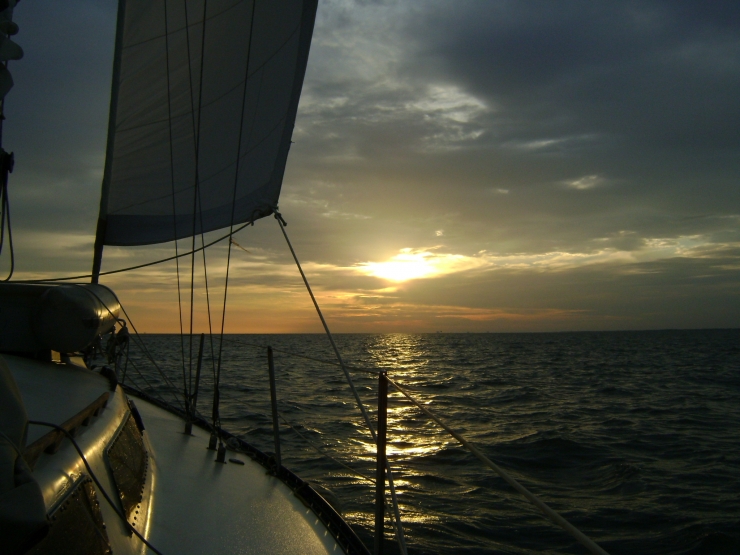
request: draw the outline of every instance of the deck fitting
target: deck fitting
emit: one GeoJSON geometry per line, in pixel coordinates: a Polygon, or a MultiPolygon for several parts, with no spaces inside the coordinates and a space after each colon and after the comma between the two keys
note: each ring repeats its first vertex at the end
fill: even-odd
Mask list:
{"type": "Polygon", "coordinates": [[[225,459],[226,449],[223,443],[221,443],[218,447],[216,462],[223,463],[225,464],[225,459]]]}

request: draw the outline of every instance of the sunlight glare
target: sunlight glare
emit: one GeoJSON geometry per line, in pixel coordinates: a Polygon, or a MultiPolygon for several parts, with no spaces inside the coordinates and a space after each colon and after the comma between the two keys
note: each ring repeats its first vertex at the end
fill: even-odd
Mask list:
{"type": "Polygon", "coordinates": [[[460,255],[431,252],[427,250],[404,248],[396,255],[384,262],[368,262],[359,264],[355,267],[364,274],[392,281],[399,282],[417,279],[430,278],[478,267],[484,261],[480,258],[460,255]]]}
{"type": "Polygon", "coordinates": [[[400,254],[396,255],[386,262],[370,262],[362,265],[364,272],[372,276],[378,277],[392,281],[406,281],[408,280],[429,277],[437,272],[433,264],[428,260],[430,253],[424,252],[411,252],[411,249],[403,249],[400,254]]]}

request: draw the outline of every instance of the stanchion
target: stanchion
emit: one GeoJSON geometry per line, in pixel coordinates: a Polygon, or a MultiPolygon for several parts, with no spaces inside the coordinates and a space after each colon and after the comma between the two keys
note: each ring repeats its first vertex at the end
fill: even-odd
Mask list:
{"type": "Polygon", "coordinates": [[[200,339],[199,351],[197,363],[195,385],[190,406],[190,412],[187,414],[185,430],[185,435],[192,435],[192,419],[196,412],[197,398],[198,394],[202,362],[204,342],[204,333],[202,333],[200,339]]]}
{"type": "Polygon", "coordinates": [[[277,464],[277,470],[279,470],[281,466],[281,456],[279,434],[279,428],[276,391],[275,375],[272,348],[268,345],[267,350],[269,375],[271,398],[274,440],[275,456],[277,464]]]}
{"type": "Polygon", "coordinates": [[[378,378],[378,408],[377,441],[376,492],[375,523],[375,532],[374,555],[382,555],[383,551],[385,511],[385,484],[386,462],[387,416],[387,400],[388,384],[385,372],[380,372],[378,378]]]}

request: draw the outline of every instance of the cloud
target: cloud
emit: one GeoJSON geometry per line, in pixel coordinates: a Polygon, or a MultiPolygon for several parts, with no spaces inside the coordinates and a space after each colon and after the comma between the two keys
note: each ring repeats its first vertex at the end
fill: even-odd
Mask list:
{"type": "Polygon", "coordinates": [[[588,252],[577,252],[555,251],[536,254],[527,253],[509,254],[500,254],[481,251],[472,256],[441,252],[442,247],[422,249],[405,248],[384,262],[360,262],[349,269],[361,274],[395,282],[404,282],[412,280],[438,278],[452,274],[499,270],[547,271],[552,272],[592,265],[607,265],[624,266],[672,258],[701,258],[714,255],[718,252],[729,253],[736,247],[740,247],[740,243],[720,245],[709,242],[705,236],[641,239],[635,242],[629,232],[622,232],[617,237],[605,238],[596,242],[608,245],[588,252]],[[617,245],[628,248],[619,249],[617,245]]]}
{"type": "Polygon", "coordinates": [[[456,254],[436,253],[425,250],[417,250],[406,248],[385,262],[364,262],[356,265],[357,270],[363,274],[388,280],[401,282],[416,279],[431,278],[481,267],[488,264],[484,259],[456,254]]]}
{"type": "MultiPolygon", "coordinates": [[[[388,259],[388,264],[420,264],[431,273],[402,282],[382,274],[383,263],[348,266],[307,262],[303,268],[333,331],[498,331],[688,327],[693,321],[705,325],[729,325],[740,313],[740,242],[721,246],[706,243],[699,237],[687,237],[676,240],[655,238],[632,252],[606,248],[587,254],[554,252],[537,255],[502,255],[485,251],[466,256],[437,249],[407,249],[388,259]]],[[[320,332],[320,325],[301,279],[288,254],[262,249],[242,238],[249,254],[239,250],[232,261],[227,320],[227,332],[320,332]]],[[[116,274],[103,280],[117,292],[141,331],[175,331],[178,320],[174,262],[126,274],[116,274]]],[[[225,264],[223,249],[210,254],[209,280],[212,321],[220,320],[225,264]]],[[[196,269],[195,322],[197,330],[207,329],[206,299],[200,262],[196,269]]],[[[181,266],[181,288],[189,290],[189,267],[185,259],[181,266]]],[[[185,326],[189,313],[185,294],[185,326]]]]}
{"type": "MultiPolygon", "coordinates": [[[[739,324],[737,282],[740,211],[739,165],[740,7],[731,2],[658,1],[611,3],[423,0],[382,2],[322,0],[282,191],[281,206],[293,244],[317,292],[343,331],[487,329],[489,323],[502,330],[739,324]]],[[[17,84],[7,98],[3,145],[17,154],[10,185],[18,278],[89,272],[104,156],[116,7],[90,0],[59,6],[52,0],[38,0],[38,10],[19,5],[15,13],[26,58],[10,68],[17,84]],[[56,32],[64,27],[81,30],[70,36],[56,32]]],[[[232,253],[232,330],[260,330],[254,314],[268,315],[265,330],[318,330],[278,226],[270,217],[243,231],[236,240],[251,252],[232,253]]],[[[164,314],[177,317],[175,264],[109,278],[140,314],[155,318],[151,329],[166,329],[164,314]]],[[[120,268],[175,254],[174,243],[134,249],[105,248],[104,269],[120,268]]],[[[211,291],[222,291],[226,251],[224,243],[208,251],[211,291]]],[[[198,269],[196,307],[204,306],[203,271],[198,269]]],[[[189,249],[190,241],[180,241],[179,252],[189,249]]]]}
{"type": "Polygon", "coordinates": [[[601,185],[604,183],[604,179],[597,175],[587,175],[576,179],[565,182],[566,186],[572,189],[581,190],[587,190],[601,185]]]}

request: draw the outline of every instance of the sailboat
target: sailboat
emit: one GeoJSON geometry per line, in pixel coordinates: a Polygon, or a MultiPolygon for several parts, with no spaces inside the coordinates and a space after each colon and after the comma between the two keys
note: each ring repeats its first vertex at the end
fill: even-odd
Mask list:
{"type": "MultiPolygon", "coordinates": [[[[195,374],[184,372],[179,387],[163,372],[161,377],[179,397],[168,403],[126,382],[128,350],[136,335],[134,324],[113,290],[101,283],[107,275],[193,255],[220,241],[228,241],[224,301],[227,293],[233,234],[267,216],[276,217],[377,448],[374,554],[383,554],[385,516],[391,513],[401,554],[406,550],[391,470],[384,453],[388,385],[392,386],[539,509],[545,517],[565,529],[595,555],[607,553],[558,515],[380,369],[373,370],[378,380],[378,418],[376,431],[337,349],[288,238],[278,204],[310,47],[318,0],[119,0],[106,153],[91,274],[38,281],[9,281],[14,267],[7,190],[13,156],[0,149],[1,194],[0,255],[7,230],[12,272],[0,286],[0,544],[3,553],[18,555],[77,554],[357,554],[370,554],[348,523],[314,487],[281,464],[274,379],[271,375],[275,453],[264,453],[221,426],[219,389],[225,309],[222,315],[211,415],[205,416],[197,409],[204,336],[200,338],[195,374]],[[166,243],[175,245],[174,256],[130,268],[102,271],[105,246],[134,247],[166,243]],[[203,234],[220,231],[221,236],[207,245],[203,234]],[[191,240],[189,249],[178,251],[178,240],[191,240]]],[[[22,58],[22,50],[10,37],[19,32],[11,17],[17,0],[0,1],[0,99],[13,87],[6,62],[22,58]]],[[[161,370],[155,358],[144,349],[153,369],[161,370]]]]}
{"type": "MultiPolygon", "coordinates": [[[[88,282],[2,282],[0,292],[0,552],[12,554],[256,553],[359,554],[369,553],[343,518],[311,486],[271,457],[221,428],[216,397],[212,418],[205,419],[195,409],[198,388],[186,383],[179,404],[165,404],[120,383],[130,324],[114,292],[100,283],[105,246],[133,246],[169,242],[247,224],[276,213],[317,11],[317,0],[119,0],[106,157],[91,276],[88,282]],[[96,357],[107,352],[107,364],[95,366],[96,357]]],[[[15,0],[1,4],[0,92],[7,94],[12,84],[6,61],[20,59],[23,51],[9,38],[19,31],[11,19],[15,0]]],[[[3,150],[4,202],[7,198],[8,156],[3,150]]]]}

